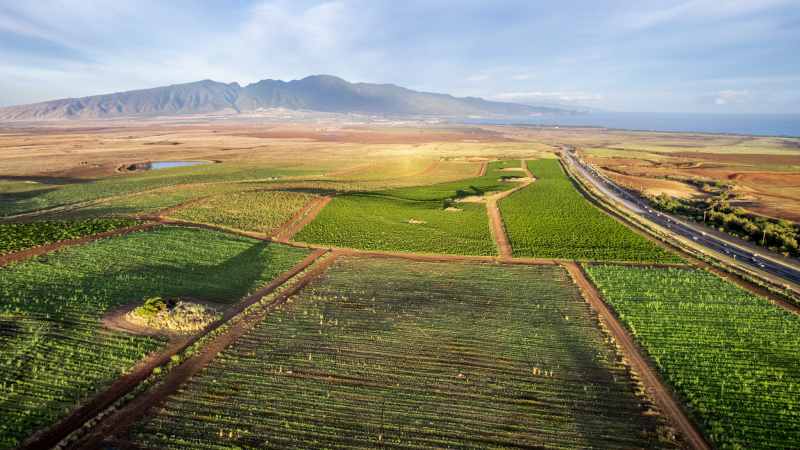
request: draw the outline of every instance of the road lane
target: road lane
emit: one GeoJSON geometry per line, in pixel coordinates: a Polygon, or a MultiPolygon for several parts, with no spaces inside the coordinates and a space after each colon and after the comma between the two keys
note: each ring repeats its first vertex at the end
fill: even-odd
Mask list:
{"type": "Polygon", "coordinates": [[[654,210],[642,199],[628,192],[598,172],[595,168],[579,159],[575,154],[573,147],[566,147],[566,151],[562,152],[563,160],[573,168],[603,194],[619,203],[634,213],[665,228],[670,232],[693,241],[697,245],[732,259],[738,264],[778,278],[784,282],[800,285],[800,267],[791,264],[783,261],[780,255],[770,255],[770,251],[766,249],[756,251],[742,247],[732,239],[728,240],[709,232],[704,231],[702,226],[688,223],[669,214],[654,210]]]}

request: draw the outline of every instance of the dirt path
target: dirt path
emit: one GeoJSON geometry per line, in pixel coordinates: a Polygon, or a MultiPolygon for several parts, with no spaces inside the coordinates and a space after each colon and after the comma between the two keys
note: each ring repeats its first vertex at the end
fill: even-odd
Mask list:
{"type": "Polygon", "coordinates": [[[277,242],[289,242],[295,234],[312,221],[332,199],[330,195],[317,198],[313,200],[302,209],[291,219],[283,226],[279,232],[274,235],[277,242]]]}
{"type": "Polygon", "coordinates": [[[527,177],[520,180],[519,186],[507,191],[492,195],[486,197],[486,208],[490,223],[490,229],[499,251],[500,257],[505,260],[513,258],[512,246],[511,246],[498,205],[499,201],[532,184],[535,180],[527,168],[526,160],[522,159],[521,162],[522,169],[526,172],[527,177]]]}
{"type": "Polygon", "coordinates": [[[183,351],[207,334],[218,328],[287,281],[308,267],[327,251],[317,250],[309,255],[290,270],[282,274],[271,282],[226,310],[220,320],[212,324],[201,332],[186,338],[178,339],[162,351],[151,355],[141,362],[129,373],[119,378],[108,388],[94,396],[67,416],[52,426],[35,434],[24,442],[20,449],[29,450],[36,450],[46,448],[51,448],[74,431],[79,429],[89,420],[95,417],[109,406],[128,393],[150,376],[155,368],[165,366],[173,356],[183,351]]]}
{"type": "MultiPolygon", "coordinates": [[[[217,355],[259,323],[277,306],[299,291],[321,274],[335,261],[337,254],[333,253],[275,299],[263,310],[252,314],[233,324],[229,329],[203,348],[201,352],[193,356],[171,371],[162,382],[143,394],[96,426],[91,433],[69,448],[92,449],[104,448],[103,442],[111,436],[122,436],[152,408],[161,404],[170,396],[177,392],[180,387],[212,361],[217,355]]],[[[241,304],[253,304],[271,291],[265,288],[253,294],[241,304]]],[[[306,258],[311,261],[303,269],[326,252],[321,252],[306,258]]]]}
{"type": "Polygon", "coordinates": [[[640,352],[632,337],[603,300],[594,285],[588,280],[583,270],[577,263],[570,262],[563,264],[581,290],[585,299],[599,316],[623,352],[628,363],[638,376],[650,396],[658,406],[662,413],[682,435],[691,448],[697,450],[710,450],[711,447],[681,407],[679,402],[668,387],[664,384],[651,364],[640,352]]]}
{"type": "Polygon", "coordinates": [[[33,257],[56,251],[63,248],[87,243],[106,238],[149,229],[155,227],[157,223],[145,223],[128,227],[78,238],[60,241],[0,256],[0,267],[15,262],[26,260],[33,257]]]}
{"type": "Polygon", "coordinates": [[[488,161],[483,161],[485,162],[482,162],[477,176],[480,177],[481,177],[485,176],[487,171],[488,165],[488,161]]]}

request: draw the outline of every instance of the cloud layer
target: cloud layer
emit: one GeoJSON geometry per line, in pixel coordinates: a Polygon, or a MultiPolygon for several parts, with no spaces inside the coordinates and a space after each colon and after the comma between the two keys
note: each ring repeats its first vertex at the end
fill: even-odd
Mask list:
{"type": "Polygon", "coordinates": [[[39,0],[32,2],[0,0],[0,105],[148,87],[207,78],[245,83],[265,78],[293,79],[316,73],[331,73],[353,81],[388,82],[418,89],[533,103],[568,103],[615,110],[652,111],[800,112],[800,60],[795,54],[800,46],[800,4],[792,0],[738,0],[640,1],[609,0],[601,12],[591,0],[551,2],[462,0],[457,3],[431,0],[392,1],[379,0],[195,2],[184,0],[39,0]]]}

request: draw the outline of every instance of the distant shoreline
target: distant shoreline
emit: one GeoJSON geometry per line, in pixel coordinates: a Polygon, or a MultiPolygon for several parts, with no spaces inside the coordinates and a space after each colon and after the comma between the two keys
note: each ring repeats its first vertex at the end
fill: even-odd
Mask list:
{"type": "Polygon", "coordinates": [[[800,114],[729,114],[675,113],[629,113],[603,112],[561,116],[557,115],[539,116],[522,119],[467,119],[457,122],[472,125],[503,125],[521,127],[534,127],[593,128],[633,132],[684,133],[786,138],[800,138],[800,114]]]}

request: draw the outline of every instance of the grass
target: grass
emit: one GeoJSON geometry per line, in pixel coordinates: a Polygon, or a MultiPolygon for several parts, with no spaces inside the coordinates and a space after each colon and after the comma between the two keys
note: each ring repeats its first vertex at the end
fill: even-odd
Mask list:
{"type": "Polygon", "coordinates": [[[4,216],[121,195],[125,195],[148,190],[189,183],[224,182],[250,180],[270,180],[289,175],[299,175],[305,173],[301,171],[276,169],[231,163],[229,164],[213,164],[189,167],[147,171],[140,174],[120,175],[99,180],[60,185],[51,185],[38,191],[31,191],[13,201],[0,204],[0,216],[4,216]]]}
{"type": "Polygon", "coordinates": [[[285,223],[299,210],[316,196],[300,192],[270,191],[249,191],[247,192],[237,192],[208,198],[173,212],[170,217],[188,221],[218,225],[241,230],[271,234],[278,228],[285,223]]]}
{"type": "Polygon", "coordinates": [[[136,446],[164,449],[275,448],[497,448],[520,447],[553,448],[670,448],[673,444],[659,439],[660,420],[646,411],[618,354],[597,326],[597,319],[563,269],[559,267],[424,263],[385,259],[341,258],[327,272],[223,352],[131,434],[136,446]]]}
{"type": "Polygon", "coordinates": [[[405,200],[377,195],[355,194],[335,198],[321,212],[314,221],[305,227],[294,237],[295,241],[369,250],[376,250],[473,255],[494,255],[497,250],[492,239],[484,205],[468,204],[459,205],[460,211],[446,211],[440,202],[430,201],[426,202],[405,200]]]}
{"type": "Polygon", "coordinates": [[[109,331],[102,328],[101,317],[114,308],[152,296],[195,298],[230,303],[269,281],[298,262],[307,251],[204,230],[164,227],[148,232],[140,232],[67,249],[0,269],[0,391],[0,448],[12,448],[37,429],[53,423],[93,393],[106,386],[131,368],[147,354],[162,347],[164,340],[109,331]]]}
{"type": "Polygon", "coordinates": [[[654,362],[664,378],[678,393],[715,447],[726,449],[800,448],[800,360],[797,350],[800,346],[800,318],[708,273],[693,269],[659,269],[591,265],[586,269],[606,299],[654,362]]]}
{"type": "Polygon", "coordinates": [[[119,218],[115,219],[97,219],[58,221],[43,221],[24,223],[0,223],[0,255],[61,241],[110,231],[135,225],[138,222],[128,219],[119,218]]]}
{"type": "Polygon", "coordinates": [[[594,206],[579,193],[563,171],[557,160],[537,160],[528,162],[528,167],[536,178],[534,183],[502,200],[499,205],[515,257],[562,258],[566,259],[668,262],[682,262],[678,257],[651,242],[610,217],[594,206]]]}
{"type": "Polygon", "coordinates": [[[502,161],[491,163],[485,176],[454,182],[406,188],[393,189],[371,193],[356,193],[335,197],[312,222],[293,238],[298,241],[358,249],[472,255],[495,255],[497,250],[492,238],[484,205],[461,203],[456,205],[452,203],[456,198],[510,189],[517,184],[499,181],[501,177],[517,176],[512,172],[501,172],[502,168],[509,166],[519,167],[519,161],[502,161]],[[446,210],[450,206],[457,206],[459,211],[446,210]]]}

